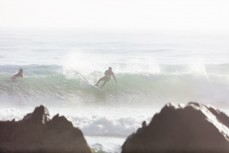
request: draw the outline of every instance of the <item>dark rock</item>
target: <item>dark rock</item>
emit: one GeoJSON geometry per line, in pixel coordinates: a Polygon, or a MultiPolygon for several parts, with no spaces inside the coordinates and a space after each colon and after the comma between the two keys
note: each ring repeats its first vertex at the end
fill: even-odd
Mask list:
{"type": "Polygon", "coordinates": [[[30,122],[34,124],[42,124],[40,123],[45,124],[47,121],[48,123],[49,117],[49,112],[47,108],[42,105],[40,106],[35,108],[35,110],[31,113],[27,114],[23,119],[24,122],[30,122]]]}
{"type": "Polygon", "coordinates": [[[155,115],[149,124],[138,129],[137,132],[129,136],[125,142],[122,147],[122,153],[229,153],[229,117],[225,114],[217,109],[200,104],[192,102],[185,106],[168,104],[161,110],[161,112],[155,115]]]}
{"type": "Polygon", "coordinates": [[[91,153],[91,151],[87,144],[82,132],[77,128],[73,127],[72,123],[63,116],[56,115],[50,121],[49,116],[48,109],[43,106],[39,106],[31,113],[27,115],[20,121],[0,121],[0,153],[91,153]]]}
{"type": "Polygon", "coordinates": [[[55,129],[55,131],[60,132],[67,130],[69,130],[73,128],[73,124],[67,120],[64,116],[59,116],[59,114],[57,114],[57,116],[56,114],[50,122],[49,121],[47,125],[48,129],[55,129]]]}

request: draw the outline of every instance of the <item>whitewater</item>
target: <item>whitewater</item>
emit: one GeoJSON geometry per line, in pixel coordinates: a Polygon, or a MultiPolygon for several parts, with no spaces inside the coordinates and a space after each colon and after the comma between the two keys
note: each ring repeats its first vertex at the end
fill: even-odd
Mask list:
{"type": "Polygon", "coordinates": [[[49,109],[51,116],[57,113],[64,115],[78,127],[82,130],[90,146],[97,151],[110,152],[120,152],[120,148],[126,137],[137,130],[145,119],[148,123],[152,116],[157,112],[168,102],[179,103],[186,103],[190,101],[196,101],[203,103],[211,104],[223,109],[228,109],[229,89],[229,37],[221,35],[203,35],[193,34],[188,35],[180,34],[150,33],[152,34],[132,33],[81,32],[65,31],[16,31],[0,30],[0,120],[10,120],[14,118],[19,121],[25,114],[32,111],[37,106],[43,104],[49,109]],[[104,72],[110,65],[113,69],[118,83],[111,79],[104,88],[104,92],[101,92],[90,86],[95,84],[98,79],[104,75],[104,72]],[[23,68],[24,72],[24,78],[13,81],[9,78],[17,72],[19,68],[23,68]]]}

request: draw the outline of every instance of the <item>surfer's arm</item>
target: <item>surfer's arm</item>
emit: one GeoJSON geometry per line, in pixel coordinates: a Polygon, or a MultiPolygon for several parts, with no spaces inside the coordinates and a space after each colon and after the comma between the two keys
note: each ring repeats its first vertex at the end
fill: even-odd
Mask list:
{"type": "Polygon", "coordinates": [[[14,80],[19,77],[23,78],[23,74],[16,74],[10,78],[13,79],[14,79],[14,80]]]}
{"type": "Polygon", "coordinates": [[[11,79],[15,80],[17,78],[17,74],[16,74],[12,76],[11,79]]]}
{"type": "Polygon", "coordinates": [[[113,72],[112,75],[116,83],[117,83],[116,78],[113,72]]]}

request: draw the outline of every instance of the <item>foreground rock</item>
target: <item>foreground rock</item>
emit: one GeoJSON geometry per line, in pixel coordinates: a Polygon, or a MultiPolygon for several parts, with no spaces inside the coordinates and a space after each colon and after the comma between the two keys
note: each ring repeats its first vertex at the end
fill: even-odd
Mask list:
{"type": "Polygon", "coordinates": [[[185,106],[175,105],[169,104],[164,107],[161,112],[155,115],[149,125],[147,125],[143,121],[143,127],[141,128],[135,133],[128,137],[122,147],[122,153],[229,153],[229,118],[225,114],[220,111],[210,107],[196,103],[190,103],[185,106]]]}
{"type": "Polygon", "coordinates": [[[0,152],[3,153],[46,153],[91,153],[91,151],[87,144],[85,139],[81,131],[77,128],[73,127],[72,123],[68,121],[65,117],[57,115],[50,120],[48,110],[43,106],[35,108],[34,112],[25,116],[22,121],[4,121],[0,122],[0,152]]]}

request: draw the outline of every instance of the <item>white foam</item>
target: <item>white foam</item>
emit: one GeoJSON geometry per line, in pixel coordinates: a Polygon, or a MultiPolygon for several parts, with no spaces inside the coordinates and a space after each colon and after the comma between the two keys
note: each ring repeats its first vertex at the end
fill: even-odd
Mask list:
{"type": "Polygon", "coordinates": [[[138,120],[133,117],[132,118],[128,117],[125,118],[125,117],[117,119],[113,119],[108,117],[99,117],[95,116],[91,118],[89,118],[77,117],[73,119],[74,124],[79,126],[85,135],[90,136],[110,136],[121,137],[125,137],[132,133],[141,126],[141,121],[138,120]]]}
{"type": "Polygon", "coordinates": [[[23,112],[22,112],[19,110],[15,108],[1,108],[0,111],[0,120],[14,120],[12,119],[20,120],[23,115],[24,115],[23,112]]]}
{"type": "Polygon", "coordinates": [[[92,149],[93,151],[97,152],[101,151],[105,153],[120,153],[121,151],[121,147],[125,140],[125,138],[106,137],[87,137],[89,136],[85,137],[88,143],[92,149]]]}

